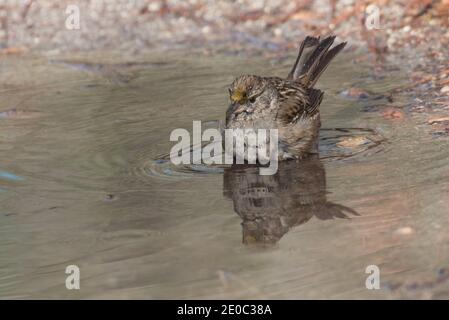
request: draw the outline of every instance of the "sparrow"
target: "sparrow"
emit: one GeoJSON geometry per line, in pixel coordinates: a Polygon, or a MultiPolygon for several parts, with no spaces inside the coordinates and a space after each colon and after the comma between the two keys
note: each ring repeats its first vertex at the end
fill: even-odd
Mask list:
{"type": "MultiPolygon", "coordinates": [[[[323,92],[313,87],[332,60],[345,46],[345,41],[331,48],[336,36],[330,36],[322,40],[318,37],[307,36],[300,45],[298,56],[290,72],[286,78],[274,77],[266,77],[254,75],[243,75],[236,78],[229,87],[230,104],[227,110],[225,126],[226,129],[274,129],[278,129],[278,160],[295,159],[301,159],[318,152],[318,142],[319,130],[321,125],[319,107],[323,98],[323,92]]],[[[246,159],[246,153],[241,156],[246,159]]]]}

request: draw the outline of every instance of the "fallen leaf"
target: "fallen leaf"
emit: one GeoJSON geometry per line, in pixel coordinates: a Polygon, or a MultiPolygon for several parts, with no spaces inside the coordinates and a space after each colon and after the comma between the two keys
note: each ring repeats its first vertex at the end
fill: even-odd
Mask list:
{"type": "Polygon", "coordinates": [[[441,79],[439,82],[440,85],[445,85],[449,84],[449,78],[445,79],[441,79]]]}
{"type": "Polygon", "coordinates": [[[366,144],[370,142],[370,140],[365,137],[361,136],[359,137],[350,137],[340,141],[337,144],[337,146],[347,148],[353,148],[366,144]]]}
{"type": "Polygon", "coordinates": [[[23,47],[8,47],[1,50],[1,54],[7,55],[16,54],[21,54],[27,51],[27,49],[23,47]]]}
{"type": "Polygon", "coordinates": [[[382,117],[388,120],[402,120],[405,116],[404,112],[401,110],[394,108],[387,108],[381,112],[382,117]]]}
{"type": "Polygon", "coordinates": [[[303,10],[291,16],[291,19],[294,20],[316,20],[322,18],[322,15],[316,13],[309,10],[303,10]]]}

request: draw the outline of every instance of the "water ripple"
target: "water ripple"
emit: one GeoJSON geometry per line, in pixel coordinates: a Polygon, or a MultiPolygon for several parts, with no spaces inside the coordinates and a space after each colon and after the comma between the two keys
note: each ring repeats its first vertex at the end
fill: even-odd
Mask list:
{"type": "MultiPolygon", "coordinates": [[[[361,159],[382,151],[383,149],[383,143],[387,140],[374,130],[366,128],[322,128],[321,130],[319,147],[320,159],[326,162],[341,161],[354,158],[361,159]]],[[[170,154],[166,153],[160,155],[153,159],[147,159],[137,168],[137,172],[146,176],[156,177],[160,178],[165,177],[182,178],[207,174],[221,174],[226,165],[187,164],[175,165],[170,161],[170,154]]],[[[200,145],[191,146],[187,151],[191,154],[196,150],[202,146],[200,145]]]]}

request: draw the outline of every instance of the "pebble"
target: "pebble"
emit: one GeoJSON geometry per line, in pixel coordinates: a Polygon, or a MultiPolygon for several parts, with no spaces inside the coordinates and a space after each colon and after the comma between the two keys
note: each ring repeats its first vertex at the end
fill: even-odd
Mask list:
{"type": "Polygon", "coordinates": [[[353,99],[357,99],[361,100],[363,99],[367,99],[371,96],[370,95],[366,90],[360,88],[354,87],[352,87],[348,89],[341,92],[340,94],[345,97],[348,98],[353,99]]]}
{"type": "Polygon", "coordinates": [[[449,116],[444,116],[442,117],[437,117],[429,119],[428,122],[430,124],[432,124],[444,122],[449,122],[449,116]]]}
{"type": "Polygon", "coordinates": [[[398,235],[410,235],[414,233],[414,229],[410,227],[400,227],[402,228],[398,228],[394,233],[398,235]]]}
{"type": "Polygon", "coordinates": [[[148,4],[148,10],[151,12],[156,12],[160,10],[161,8],[161,3],[155,2],[148,4]]]}
{"type": "Polygon", "coordinates": [[[409,32],[410,32],[411,28],[412,27],[408,25],[404,27],[403,26],[402,31],[406,33],[409,32]]]}
{"type": "Polygon", "coordinates": [[[281,28],[277,28],[275,29],[274,30],[274,35],[278,37],[282,36],[283,32],[281,28]]]}
{"type": "Polygon", "coordinates": [[[118,197],[116,195],[112,194],[106,194],[104,198],[105,201],[113,201],[117,200],[118,197]]]}
{"type": "Polygon", "coordinates": [[[445,85],[447,86],[442,87],[440,91],[442,93],[449,94],[449,85],[445,85]]]}

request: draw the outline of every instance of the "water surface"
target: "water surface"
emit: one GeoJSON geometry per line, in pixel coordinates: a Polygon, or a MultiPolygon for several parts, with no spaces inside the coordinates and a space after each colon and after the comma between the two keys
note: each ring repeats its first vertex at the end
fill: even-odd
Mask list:
{"type": "Polygon", "coordinates": [[[192,120],[210,121],[224,118],[227,101],[226,87],[237,74],[245,73],[286,75],[290,62],[269,64],[262,58],[251,59],[221,56],[196,58],[180,54],[173,56],[148,56],[135,63],[109,55],[50,59],[39,57],[3,58],[0,67],[0,113],[0,184],[0,298],[369,298],[449,298],[449,283],[446,279],[449,266],[448,206],[449,186],[448,142],[424,133],[413,120],[392,121],[384,119],[375,112],[362,112],[372,105],[387,103],[382,97],[354,100],[348,99],[338,93],[354,85],[381,95],[401,85],[406,78],[397,71],[385,72],[384,78],[373,78],[370,68],[353,64],[349,57],[341,56],[326,72],[318,84],[326,93],[322,106],[321,158],[298,164],[281,164],[277,176],[261,178],[251,167],[229,168],[211,172],[166,166],[159,156],[167,153],[173,144],[168,137],[174,128],[192,128],[192,120]],[[360,153],[336,145],[348,137],[380,136],[376,148],[362,148],[360,153]],[[65,285],[65,267],[74,264],[81,269],[81,290],[66,290],[65,285]],[[366,290],[367,265],[377,265],[381,272],[381,290],[366,290]],[[339,132],[336,128],[351,128],[339,132]]]}

